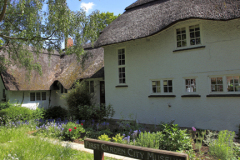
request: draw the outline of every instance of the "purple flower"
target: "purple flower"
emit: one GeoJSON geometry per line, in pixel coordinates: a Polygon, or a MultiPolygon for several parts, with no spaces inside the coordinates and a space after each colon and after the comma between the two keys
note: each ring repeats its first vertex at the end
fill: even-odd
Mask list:
{"type": "Polygon", "coordinates": [[[193,126],[192,129],[195,133],[196,129],[195,126],[194,128],[193,126]]]}

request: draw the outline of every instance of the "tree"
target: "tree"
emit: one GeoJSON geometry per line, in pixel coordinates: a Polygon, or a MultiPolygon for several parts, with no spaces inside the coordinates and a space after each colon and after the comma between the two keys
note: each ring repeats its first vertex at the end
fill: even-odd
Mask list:
{"type": "MultiPolygon", "coordinates": [[[[33,52],[38,56],[42,53],[42,49],[46,49],[50,56],[55,49],[61,53],[62,53],[61,45],[68,36],[72,37],[74,41],[74,45],[64,51],[66,54],[75,53],[80,59],[80,56],[83,52],[82,44],[86,42],[86,34],[88,38],[94,37],[95,32],[91,28],[86,26],[90,23],[89,22],[84,10],[73,12],[69,9],[65,0],[1,0],[0,5],[0,51],[7,52],[10,60],[21,67],[25,67],[30,73],[32,69],[38,70],[41,74],[41,66],[33,59],[33,52]]],[[[5,61],[1,57],[0,62],[0,68],[4,65],[5,61]]]]}

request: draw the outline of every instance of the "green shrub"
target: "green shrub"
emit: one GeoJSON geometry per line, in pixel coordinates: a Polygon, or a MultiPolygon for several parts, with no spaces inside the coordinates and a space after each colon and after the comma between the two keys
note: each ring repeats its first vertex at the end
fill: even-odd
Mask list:
{"type": "Polygon", "coordinates": [[[115,135],[115,137],[112,137],[113,141],[117,143],[122,143],[123,141],[124,136],[121,136],[120,132],[119,134],[115,135]]]}
{"type": "Polygon", "coordinates": [[[209,148],[210,154],[220,159],[224,160],[233,159],[234,157],[233,141],[235,134],[235,132],[230,132],[232,131],[223,130],[225,131],[220,131],[218,135],[218,139],[211,143],[210,142],[209,148]]]}
{"type": "Polygon", "coordinates": [[[42,108],[38,108],[35,110],[33,110],[33,119],[43,119],[45,115],[45,110],[42,108]]]}
{"type": "Polygon", "coordinates": [[[102,122],[106,116],[108,118],[113,117],[113,116],[115,112],[112,106],[111,105],[105,106],[104,105],[100,106],[90,106],[84,105],[86,106],[79,106],[78,109],[78,115],[77,119],[86,120],[91,120],[93,119],[99,122],[102,122]]]}
{"type": "Polygon", "coordinates": [[[13,122],[29,120],[33,119],[33,110],[23,107],[13,106],[15,107],[11,107],[1,110],[0,113],[1,120],[4,123],[11,121],[13,122]]]}
{"type": "Polygon", "coordinates": [[[68,111],[65,109],[59,106],[55,106],[50,108],[49,108],[45,110],[44,118],[47,119],[55,119],[59,118],[63,119],[67,117],[68,115],[68,111]]]}
{"type": "Polygon", "coordinates": [[[192,149],[192,145],[190,136],[187,134],[187,130],[183,130],[179,129],[179,128],[177,124],[162,124],[163,132],[164,137],[160,140],[159,145],[159,149],[167,150],[172,151],[187,150],[192,149]]]}
{"type": "Polygon", "coordinates": [[[136,141],[136,145],[139,146],[151,148],[159,149],[160,142],[159,144],[159,142],[163,140],[164,134],[163,136],[162,132],[158,132],[154,133],[153,131],[153,133],[147,132],[145,130],[144,134],[142,131],[139,135],[139,137],[136,141]]]}
{"type": "Polygon", "coordinates": [[[109,135],[104,134],[98,137],[99,140],[107,141],[110,141],[112,139],[107,136],[109,135]]]}
{"type": "Polygon", "coordinates": [[[72,140],[80,138],[81,134],[81,133],[85,133],[85,130],[81,124],[77,124],[73,122],[68,122],[67,124],[62,127],[64,127],[63,131],[63,135],[64,139],[68,139],[72,140]]]}
{"type": "Polygon", "coordinates": [[[108,135],[108,136],[112,135],[112,132],[108,129],[97,131],[90,127],[85,129],[86,131],[86,136],[89,138],[97,139],[98,137],[104,134],[108,135]]]}
{"type": "Polygon", "coordinates": [[[8,108],[14,106],[14,105],[8,102],[0,102],[0,110],[8,108]]]}

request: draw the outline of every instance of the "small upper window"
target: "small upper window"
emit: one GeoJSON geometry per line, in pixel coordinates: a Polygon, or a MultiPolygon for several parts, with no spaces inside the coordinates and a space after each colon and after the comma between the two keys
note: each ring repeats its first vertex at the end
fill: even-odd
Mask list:
{"type": "Polygon", "coordinates": [[[240,89],[239,76],[228,76],[227,79],[227,88],[228,92],[240,92],[240,89]]]}
{"type": "Polygon", "coordinates": [[[213,77],[215,78],[211,78],[211,91],[214,92],[223,92],[223,78],[221,77],[213,77]]]}
{"type": "Polygon", "coordinates": [[[177,47],[181,47],[192,46],[201,44],[200,27],[199,23],[198,25],[189,26],[187,30],[185,27],[176,29],[176,35],[177,43],[177,47]]]}
{"type": "Polygon", "coordinates": [[[167,93],[172,93],[173,91],[173,89],[172,80],[164,80],[163,82],[164,92],[167,93]]]}
{"type": "Polygon", "coordinates": [[[119,49],[118,52],[118,65],[125,65],[125,49],[119,49]]]}
{"type": "Polygon", "coordinates": [[[186,91],[187,92],[196,92],[196,80],[194,79],[185,79],[186,91]]]}

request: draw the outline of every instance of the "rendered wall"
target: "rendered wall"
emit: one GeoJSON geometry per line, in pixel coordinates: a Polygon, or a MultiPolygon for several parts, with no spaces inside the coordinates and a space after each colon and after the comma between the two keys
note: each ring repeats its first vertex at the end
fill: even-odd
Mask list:
{"type": "Polygon", "coordinates": [[[116,112],[114,118],[118,119],[123,118],[129,119],[129,115],[137,119],[142,123],[150,124],[164,122],[169,122],[173,120],[182,127],[195,127],[205,129],[221,130],[225,129],[237,131],[240,123],[239,117],[240,113],[240,97],[224,97],[220,98],[206,97],[206,95],[212,94],[210,91],[210,81],[209,76],[222,75],[240,75],[240,19],[227,21],[195,20],[189,20],[180,22],[156,35],[146,38],[108,46],[104,47],[105,74],[106,104],[112,104],[116,112]],[[207,47],[201,49],[197,49],[178,52],[173,52],[176,48],[176,41],[175,33],[177,28],[184,26],[194,25],[201,24],[201,32],[202,44],[207,47]],[[173,79],[173,95],[177,96],[174,98],[150,98],[147,96],[151,95],[151,79],[163,79],[168,78],[173,79]],[[126,83],[129,87],[115,88],[118,84],[118,62],[117,49],[126,48],[126,83]],[[185,92],[184,77],[196,77],[197,85],[197,91],[195,94],[202,96],[198,98],[182,98],[181,95],[188,94],[185,92]]]}
{"type": "Polygon", "coordinates": [[[36,109],[37,107],[42,108],[46,108],[44,109],[48,108],[49,104],[49,91],[31,91],[32,92],[46,92],[46,100],[32,101],[30,101],[30,91],[12,91],[7,91],[7,98],[10,102],[11,103],[16,103],[21,104],[22,102],[22,106],[25,107],[32,109],[36,109]]]}

